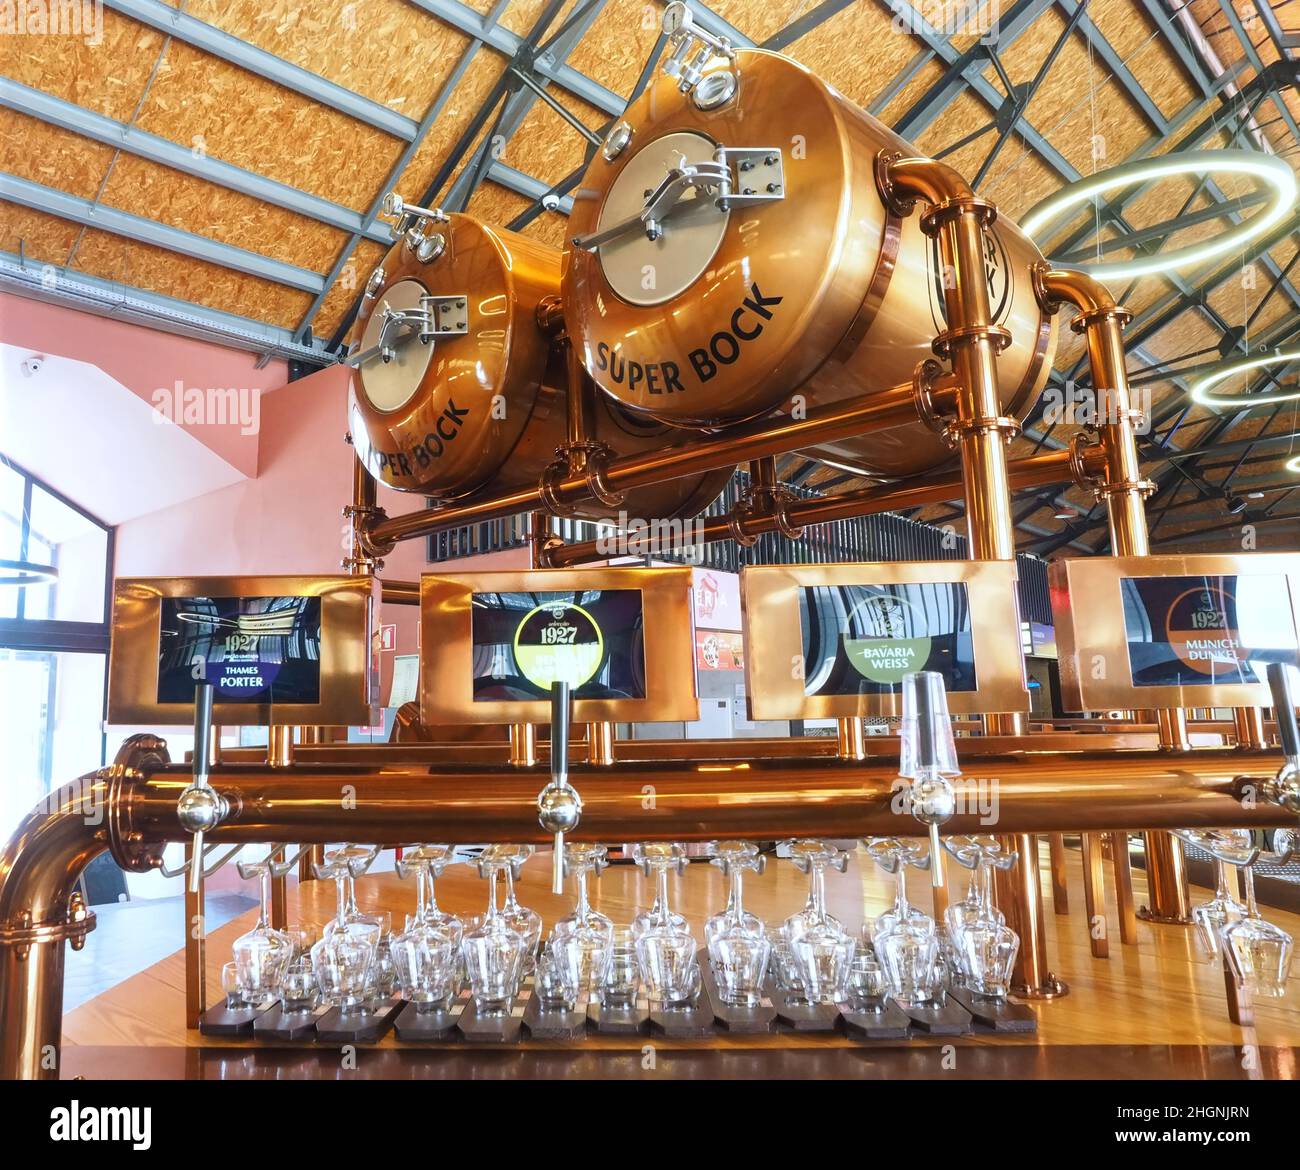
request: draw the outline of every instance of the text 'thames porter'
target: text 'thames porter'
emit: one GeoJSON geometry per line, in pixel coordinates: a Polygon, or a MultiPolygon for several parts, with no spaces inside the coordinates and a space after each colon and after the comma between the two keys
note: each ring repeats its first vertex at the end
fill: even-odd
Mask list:
{"type": "Polygon", "coordinates": [[[651,394],[669,394],[686,390],[682,380],[685,370],[693,371],[695,380],[701,385],[710,381],[722,366],[732,365],[738,360],[746,345],[757,339],[773,316],[773,309],[782,303],[783,296],[765,296],[754,282],[749,294],[732,313],[729,329],[715,332],[706,345],[688,351],[685,361],[665,359],[647,362],[632,360],[605,342],[597,343],[595,362],[596,370],[607,374],[613,383],[651,394]]]}

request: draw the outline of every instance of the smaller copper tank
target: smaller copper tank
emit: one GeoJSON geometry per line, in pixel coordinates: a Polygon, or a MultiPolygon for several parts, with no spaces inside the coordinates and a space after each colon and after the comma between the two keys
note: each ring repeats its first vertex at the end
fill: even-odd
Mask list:
{"type": "MultiPolygon", "coordinates": [[[[393,247],[374,274],[351,336],[361,358],[350,394],[349,419],[356,452],[375,479],[391,487],[451,502],[488,490],[498,493],[535,485],[566,441],[565,375],[555,339],[539,325],[537,309],[542,300],[559,296],[561,253],[510,231],[495,229],[467,215],[451,214],[446,222],[426,225],[422,260],[406,238],[393,247]],[[397,324],[403,314],[412,321],[422,314],[435,325],[426,336],[411,324],[397,324]],[[387,353],[376,352],[382,337],[387,353]]],[[[696,516],[721,491],[730,473],[717,472],[632,492],[620,507],[630,515],[653,519],[696,516]]],[[[593,438],[620,454],[633,454],[685,441],[684,432],[633,416],[602,394],[590,414],[593,438]]],[[[586,517],[603,518],[616,511],[594,502],[578,510],[586,517]]]]}

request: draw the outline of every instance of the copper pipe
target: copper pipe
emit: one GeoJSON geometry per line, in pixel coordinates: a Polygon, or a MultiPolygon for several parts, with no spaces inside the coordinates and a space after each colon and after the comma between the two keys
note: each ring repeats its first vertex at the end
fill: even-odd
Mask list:
{"type": "MultiPolygon", "coordinates": [[[[810,413],[802,419],[761,420],[727,429],[722,435],[642,454],[614,458],[607,463],[605,480],[611,490],[622,491],[730,467],[740,462],[779,454],[909,423],[916,419],[915,390],[911,382],[877,393],[810,413]]],[[[443,508],[419,511],[380,521],[367,530],[367,542],[378,547],[447,529],[536,510],[544,503],[539,486],[443,508]]],[[[569,505],[587,499],[587,477],[570,475],[554,485],[555,496],[569,505]]]]}
{"type": "Polygon", "coordinates": [[[1264,749],[1267,745],[1263,709],[1258,707],[1240,707],[1233,709],[1233,721],[1235,738],[1238,746],[1250,749],[1264,749]]]}
{"type": "Polygon", "coordinates": [[[1049,834],[1050,871],[1054,912],[1058,915],[1069,915],[1069,900],[1066,862],[1067,858],[1063,835],[1059,833],[1049,834]]]}
{"type": "Polygon", "coordinates": [[[865,735],[862,717],[842,717],[837,720],[837,754],[840,759],[848,761],[861,761],[867,758],[865,735]]]}
{"type": "MultiPolygon", "coordinates": [[[[189,881],[185,883],[184,910],[185,946],[184,950],[185,982],[185,1027],[190,1030],[197,1030],[207,1006],[206,971],[206,906],[205,879],[200,875],[196,890],[191,890],[189,881]]],[[[185,866],[188,871],[193,851],[193,840],[189,839],[185,846],[185,866]]]]}
{"type": "Polygon", "coordinates": [[[538,762],[536,725],[528,723],[511,723],[509,727],[509,763],[514,768],[528,768],[536,766],[538,762]]]}
{"type": "MultiPolygon", "coordinates": [[[[949,471],[943,471],[829,496],[787,502],[785,515],[795,527],[806,527],[962,498],[962,475],[949,471]]],[[[1052,451],[1012,462],[1007,468],[1013,491],[1069,482],[1073,474],[1070,451],[1052,451]]],[[[705,519],[695,543],[706,544],[732,539],[738,523],[746,536],[757,536],[778,530],[775,515],[733,514],[705,519]]],[[[549,562],[556,567],[565,567],[590,561],[607,559],[599,542],[594,540],[567,545],[552,552],[549,562]]]]}
{"type": "Polygon", "coordinates": [[[269,766],[282,768],[291,766],[293,759],[294,749],[291,726],[274,724],[268,728],[267,762],[269,766]]]}
{"type": "Polygon", "coordinates": [[[613,764],[615,756],[614,724],[607,721],[587,723],[588,732],[587,760],[592,766],[603,767],[613,764]]]}

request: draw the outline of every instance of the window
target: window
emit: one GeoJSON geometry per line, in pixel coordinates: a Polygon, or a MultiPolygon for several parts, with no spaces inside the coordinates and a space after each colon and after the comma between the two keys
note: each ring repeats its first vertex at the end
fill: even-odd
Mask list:
{"type": "MultiPolygon", "coordinates": [[[[0,456],[0,560],[52,567],[55,579],[26,585],[0,583],[0,839],[7,839],[22,818],[52,789],[104,764],[104,718],[113,532],[110,527],[0,456]]],[[[12,568],[0,565],[0,578],[14,576],[12,568]]]]}

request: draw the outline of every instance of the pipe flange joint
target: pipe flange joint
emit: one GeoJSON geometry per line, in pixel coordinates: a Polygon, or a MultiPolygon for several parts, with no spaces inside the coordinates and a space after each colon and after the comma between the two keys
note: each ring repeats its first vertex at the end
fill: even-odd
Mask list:
{"type": "Polygon", "coordinates": [[[1113,481],[1103,481],[1097,490],[1099,496],[1104,497],[1123,494],[1136,493],[1145,499],[1151,496],[1157,489],[1155,482],[1147,479],[1132,479],[1113,481]]]}
{"type": "Polygon", "coordinates": [[[372,535],[374,526],[387,519],[386,511],[382,507],[350,504],[343,507],[342,516],[350,523],[360,555],[351,555],[343,560],[342,566],[350,571],[360,568],[382,569],[384,558],[392,553],[396,545],[395,541],[376,541],[372,535]]]}
{"type": "Polygon", "coordinates": [[[925,359],[916,366],[913,377],[914,400],[920,421],[932,432],[940,437],[951,447],[955,447],[957,439],[950,429],[952,418],[942,412],[936,400],[936,390],[938,381],[945,373],[943,366],[935,359],[925,359]]]}
{"type": "Polygon", "coordinates": [[[128,786],[133,782],[145,778],[153,769],[171,763],[166,741],[150,733],[138,733],[127,738],[117,752],[113,763],[95,773],[96,778],[107,784],[106,821],[109,850],[115,862],[128,872],[146,873],[161,867],[165,842],[148,840],[131,825],[128,786]]]}
{"type": "Polygon", "coordinates": [[[544,506],[551,514],[566,518],[576,518],[576,508],[564,500],[559,486],[569,477],[570,469],[567,458],[561,457],[549,463],[543,471],[539,481],[538,491],[544,506]]]}
{"type": "Polygon", "coordinates": [[[967,215],[974,215],[979,219],[981,227],[986,230],[991,228],[997,219],[997,206],[986,200],[971,196],[962,196],[946,199],[933,205],[921,216],[920,225],[926,235],[935,235],[945,223],[967,215]]]}
{"type": "Polygon", "coordinates": [[[1101,446],[1098,432],[1091,428],[1082,428],[1070,438],[1069,449],[1070,464],[1073,482],[1081,489],[1093,493],[1094,497],[1098,496],[1104,483],[1102,476],[1089,470],[1088,466],[1091,459],[1104,456],[1104,450],[1101,446]]]}
{"type": "Polygon", "coordinates": [[[906,156],[901,152],[882,149],[876,155],[874,161],[874,169],[877,188],[882,201],[889,212],[900,218],[909,218],[915,210],[917,201],[915,197],[905,197],[898,194],[897,187],[890,175],[890,169],[894,163],[906,156]]]}
{"type": "Polygon", "coordinates": [[[1132,313],[1120,306],[1107,306],[1093,309],[1079,313],[1071,323],[1071,330],[1077,334],[1085,334],[1089,328],[1110,321],[1117,322],[1121,330],[1132,320],[1132,313]]]}
{"type": "Polygon", "coordinates": [[[605,507],[616,508],[622,506],[626,499],[626,494],[612,486],[609,479],[608,464],[615,454],[609,447],[599,443],[588,443],[585,458],[585,471],[587,492],[605,507]]]}
{"type": "Polygon", "coordinates": [[[996,354],[1003,352],[1012,344],[1013,338],[1009,330],[997,325],[975,325],[944,330],[935,337],[932,343],[932,350],[937,356],[946,360],[957,346],[974,341],[989,340],[996,354]]]}
{"type": "Polygon", "coordinates": [[[754,547],[759,538],[759,534],[749,532],[745,526],[747,522],[756,517],[757,510],[753,498],[745,495],[737,501],[728,517],[728,526],[732,538],[737,545],[744,548],[754,547]]]}
{"type": "Polygon", "coordinates": [[[793,524],[788,513],[788,506],[796,499],[790,493],[782,489],[771,492],[771,515],[777,531],[788,539],[794,541],[802,539],[804,532],[804,527],[793,524]]]}
{"type": "Polygon", "coordinates": [[[41,923],[34,922],[30,910],[24,910],[13,919],[0,925],[0,947],[14,948],[16,959],[24,962],[34,945],[69,942],[74,950],[80,950],[84,947],[86,935],[96,927],[96,915],[87,907],[80,890],[73,890],[63,918],[41,923]]]}
{"type": "Polygon", "coordinates": [[[1009,416],[976,416],[964,419],[959,418],[948,421],[946,429],[950,436],[949,443],[955,447],[963,436],[971,433],[996,431],[1001,433],[1005,442],[1009,443],[1022,432],[1019,420],[1009,416]]]}
{"type": "Polygon", "coordinates": [[[1042,311],[1049,316],[1055,316],[1064,306],[1065,302],[1059,298],[1049,294],[1046,287],[1045,276],[1052,270],[1052,266],[1045,260],[1039,260],[1032,263],[1030,267],[1030,274],[1031,286],[1035,299],[1042,311]]]}

